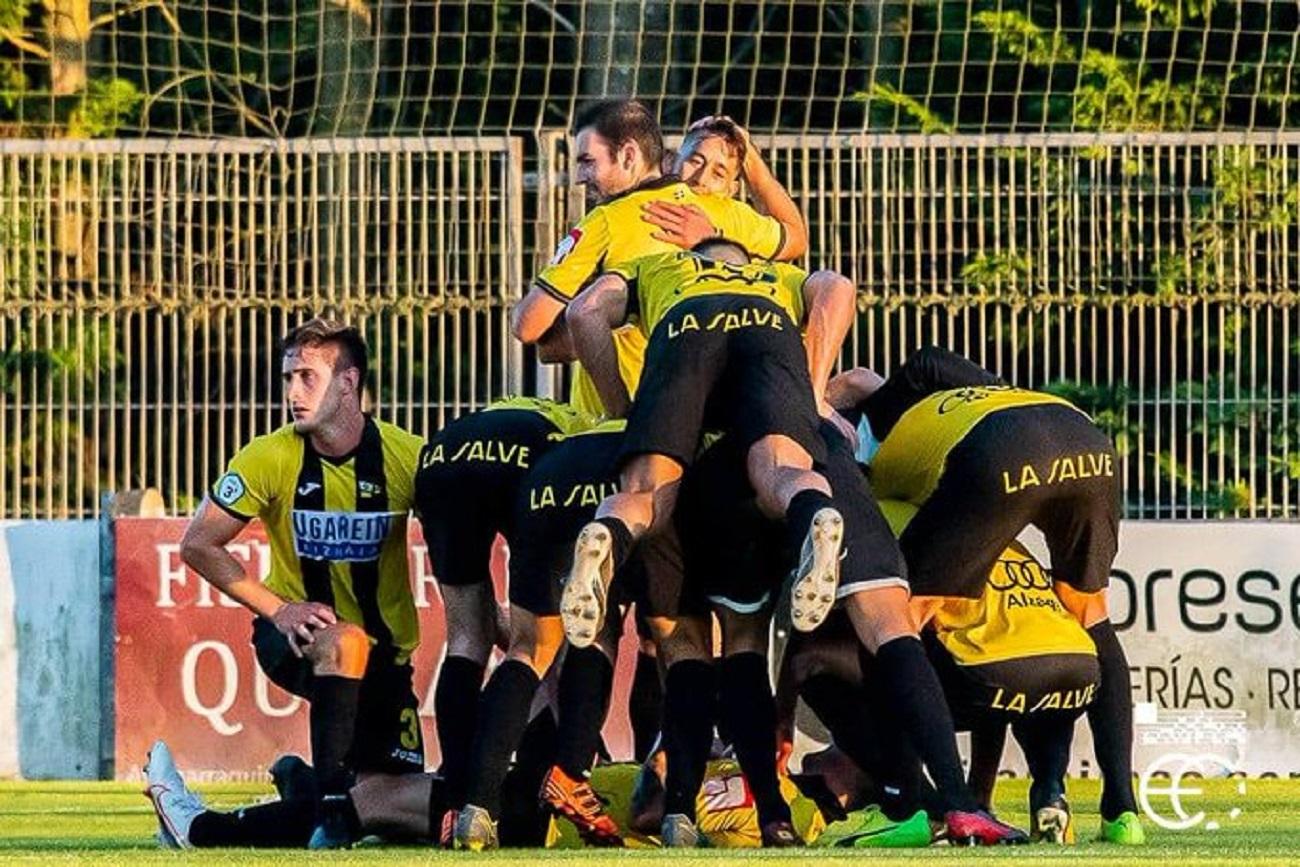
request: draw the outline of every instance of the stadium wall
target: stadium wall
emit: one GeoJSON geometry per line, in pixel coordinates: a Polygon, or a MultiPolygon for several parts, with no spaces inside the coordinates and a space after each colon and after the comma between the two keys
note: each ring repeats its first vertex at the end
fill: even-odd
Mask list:
{"type": "Polygon", "coordinates": [[[0,522],[0,683],[15,685],[0,691],[0,776],[19,776],[30,779],[95,779],[101,777],[101,742],[104,726],[111,726],[112,707],[101,703],[101,684],[112,675],[111,637],[101,634],[101,555],[98,521],[64,522],[0,522]]]}

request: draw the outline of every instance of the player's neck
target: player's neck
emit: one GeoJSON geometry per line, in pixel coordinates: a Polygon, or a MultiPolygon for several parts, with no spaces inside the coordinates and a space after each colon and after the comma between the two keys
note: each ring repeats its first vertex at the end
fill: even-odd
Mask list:
{"type": "Polygon", "coordinates": [[[348,455],[359,447],[365,427],[365,414],[358,408],[353,411],[340,412],[336,418],[331,419],[329,423],[312,433],[310,437],[313,449],[322,456],[336,458],[348,455]]]}

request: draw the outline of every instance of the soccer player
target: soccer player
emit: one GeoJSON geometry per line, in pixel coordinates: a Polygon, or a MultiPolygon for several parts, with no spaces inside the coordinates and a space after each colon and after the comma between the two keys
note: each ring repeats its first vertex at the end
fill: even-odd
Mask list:
{"type": "MultiPolygon", "coordinates": [[[[502,791],[512,754],[522,736],[536,692],[564,643],[559,608],[561,585],[573,536],[589,521],[602,497],[617,486],[617,462],[624,434],[624,421],[612,420],[564,438],[533,467],[520,490],[515,514],[510,563],[511,642],[504,662],[496,669],[484,693],[480,728],[469,760],[474,771],[456,823],[455,843],[460,848],[487,849],[497,846],[496,820],[502,815],[502,791]]],[[[617,635],[606,635],[598,646],[567,650],[560,674],[558,708],[560,727],[555,763],[542,786],[542,796],[550,807],[576,824],[585,839],[597,845],[623,845],[617,825],[606,815],[585,777],[598,748],[600,728],[607,713],[617,635]],[[572,679],[569,668],[575,653],[597,654],[604,664],[596,678],[572,679]]],[[[640,615],[660,640],[669,635],[682,605],[680,556],[671,535],[648,541],[627,564],[610,605],[616,609],[635,600],[640,615]]],[[[672,661],[673,642],[659,641],[659,652],[672,661]]]]}
{"type": "Polygon", "coordinates": [[[293,422],[241,448],[201,504],[182,539],[181,556],[204,579],[254,612],[252,639],[259,665],[272,682],[310,702],[311,745],[321,803],[312,844],[318,848],[348,843],[347,824],[341,805],[355,775],[392,775],[423,771],[423,744],[409,660],[420,638],[407,561],[407,517],[414,500],[414,478],[423,442],[419,438],[364,413],[362,400],[368,366],[366,343],[357,328],[315,318],[289,332],[281,347],[282,383],[293,422]],[[243,565],[224,548],[255,517],[263,520],[273,554],[267,584],[246,576],[243,565]]]}
{"type": "Polygon", "coordinates": [[[415,478],[415,502],[444,608],[447,634],[444,655],[435,684],[435,716],[442,759],[441,773],[452,793],[463,795],[469,769],[468,762],[477,722],[477,709],[486,663],[498,636],[498,607],[489,569],[492,547],[498,534],[511,541],[515,503],[519,488],[530,467],[563,436],[591,426],[593,420],[569,405],[532,398],[509,398],[451,422],[431,439],[415,478]]]}
{"type": "Polygon", "coordinates": [[[1101,684],[1088,712],[1103,780],[1101,838],[1134,846],[1145,842],[1132,787],[1132,712],[1127,660],[1108,616],[1105,593],[1117,545],[1120,494],[1113,445],[1085,414],[1060,397],[1011,387],[969,360],[933,346],[917,352],[886,380],[863,368],[843,374],[831,391],[835,404],[864,417],[880,446],[871,466],[871,482],[880,497],[909,501],[920,509],[900,538],[912,581],[914,616],[923,624],[950,598],[977,598],[998,555],[1031,523],[1044,533],[1051,556],[1054,592],[1096,644],[1101,684]]]}
{"type": "MultiPolygon", "coordinates": [[[[991,569],[980,597],[973,599],[947,599],[936,611],[925,634],[926,649],[942,683],[957,729],[972,732],[971,786],[983,809],[990,809],[1006,726],[1011,725],[1030,766],[1032,838],[1073,843],[1073,829],[1063,787],[1074,723],[1095,695],[1099,678],[1095,645],[1054,594],[1050,576],[1019,543],[1011,543],[991,569]]],[[[798,693],[831,731],[835,743],[878,780],[888,814],[903,817],[935,800],[904,740],[878,705],[862,701],[864,685],[880,675],[872,659],[863,657],[847,617],[838,616],[811,636],[795,635],[786,649],[780,681],[783,728],[788,735],[794,695],[798,693]]],[[[886,500],[880,504],[895,531],[901,533],[917,510],[911,504],[886,500]]]]}

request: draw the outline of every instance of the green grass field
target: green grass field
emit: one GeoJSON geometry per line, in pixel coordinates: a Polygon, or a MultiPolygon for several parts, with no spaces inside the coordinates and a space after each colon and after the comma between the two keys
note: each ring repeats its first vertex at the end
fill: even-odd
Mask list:
{"type": "MultiPolygon", "coordinates": [[[[488,860],[496,867],[512,864],[554,867],[570,863],[592,865],[615,859],[645,865],[670,860],[677,865],[756,857],[768,864],[868,859],[881,864],[977,857],[1008,864],[1239,864],[1294,864],[1300,861],[1296,816],[1300,811],[1300,781],[1248,781],[1246,795],[1238,795],[1235,781],[1216,780],[1203,783],[1204,795],[1186,798],[1188,812],[1206,811],[1206,822],[1218,821],[1218,830],[1163,831],[1148,823],[1149,846],[1129,850],[1087,842],[1071,848],[1027,847],[991,850],[935,848],[912,851],[859,850],[851,853],[812,849],[797,852],[705,851],[663,853],[652,851],[511,851],[480,855],[444,852],[423,848],[368,848],[336,853],[230,850],[180,853],[161,851],[154,844],[155,821],[149,805],[135,786],[107,783],[0,783],[0,862],[94,863],[279,863],[320,857],[340,864],[488,860]],[[1242,810],[1235,819],[1230,817],[1233,808],[1242,810]]],[[[1095,835],[1097,783],[1077,780],[1071,787],[1081,841],[1095,835]]],[[[234,806],[268,794],[268,788],[248,785],[197,786],[213,807],[234,806]]],[[[999,812],[1007,819],[1025,826],[1024,782],[1006,781],[999,786],[999,812]]]]}

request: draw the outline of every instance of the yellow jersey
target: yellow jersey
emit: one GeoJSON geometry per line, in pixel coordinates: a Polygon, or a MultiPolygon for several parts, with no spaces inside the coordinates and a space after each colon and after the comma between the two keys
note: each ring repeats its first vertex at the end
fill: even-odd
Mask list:
{"type": "MultiPolygon", "coordinates": [[[[652,237],[661,230],[643,218],[642,206],[657,201],[700,207],[725,238],[740,243],[754,255],[770,258],[778,254],[785,243],[785,230],[776,219],[761,215],[739,200],[695,193],[687,184],[671,176],[648,181],[593,208],[560,242],[549,264],[533,279],[536,286],[567,305],[601,272],[644,256],[680,250],[676,245],[652,237]]],[[[644,357],[645,342],[639,334],[617,338],[620,371],[631,395],[635,394],[644,357]]],[[[601,407],[597,415],[605,412],[587,375],[575,364],[572,371],[571,399],[581,408],[601,407]]]]}
{"type": "Polygon", "coordinates": [[[979,422],[992,413],[1011,408],[1043,404],[1058,404],[1077,409],[1066,400],[1049,394],[998,385],[964,387],[938,391],[921,400],[905,412],[882,442],[871,463],[870,475],[872,487],[879,499],[903,500],[919,506],[933,493],[944,470],[948,454],[979,422]]]}
{"type": "Polygon", "coordinates": [[[701,296],[730,294],[766,298],[781,307],[797,326],[804,318],[803,286],[809,275],[799,267],[783,263],[754,262],[744,265],[734,265],[714,260],[689,251],[679,251],[650,255],[607,269],[625,280],[636,297],[640,328],[647,337],[673,307],[685,300],[701,296]]]}
{"type": "Polygon", "coordinates": [[[396,662],[405,662],[419,643],[418,623],[408,570],[407,519],[413,504],[414,479],[424,441],[398,427],[367,417],[361,443],[353,453],[339,459],[321,455],[290,424],[251,441],[232,458],[225,474],[213,485],[209,496],[216,505],[240,520],[262,519],[273,556],[266,587],[287,601],[316,601],[331,605],[341,620],[363,627],[377,646],[393,651],[396,662]]]}
{"type": "MultiPolygon", "coordinates": [[[[1052,575],[1019,543],[1014,541],[1000,556],[990,572],[983,594],[977,599],[945,597],[935,612],[931,625],[939,641],[959,665],[967,666],[1053,654],[1096,654],[1095,644],[1075,617],[1066,610],[1054,592],[1052,575]]],[[[902,501],[882,500],[879,506],[897,536],[901,534],[918,510],[916,506],[902,501]]]]}
{"type": "Polygon", "coordinates": [[[559,434],[566,436],[586,430],[596,424],[598,413],[589,413],[573,403],[563,403],[543,398],[520,396],[514,396],[497,400],[483,408],[484,412],[496,410],[522,410],[536,413],[551,423],[559,434]]]}
{"type": "MultiPolygon", "coordinates": [[[[699,830],[714,848],[760,848],[761,834],[753,795],[737,762],[731,759],[719,759],[708,762],[705,778],[696,800],[696,819],[699,830]]],[[[606,803],[608,813],[618,825],[629,848],[657,848],[660,844],[657,836],[637,832],[631,828],[632,796],[640,766],[631,762],[596,766],[589,781],[593,789],[606,803]]],[[[821,833],[827,824],[815,803],[801,793],[786,776],[778,779],[782,796],[790,806],[794,826],[804,840],[811,844],[821,833]]],[[[583,844],[572,824],[563,820],[552,820],[547,846],[558,848],[581,848],[583,844]]]]}

